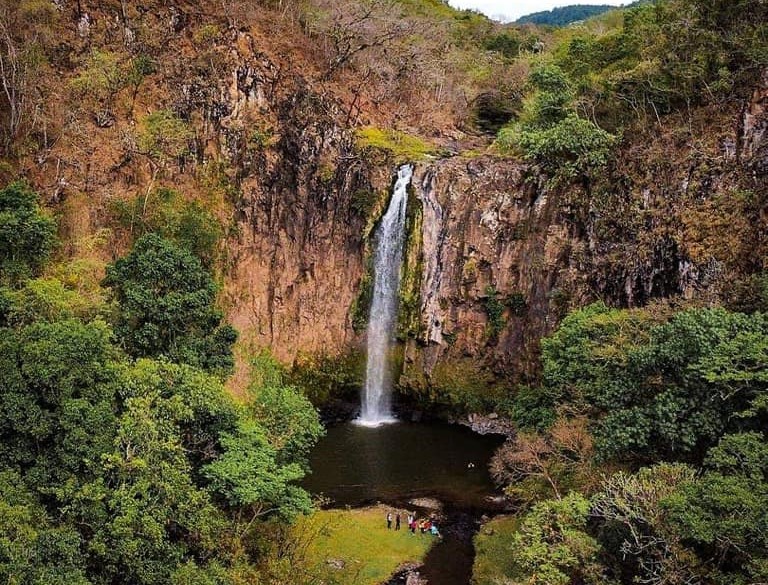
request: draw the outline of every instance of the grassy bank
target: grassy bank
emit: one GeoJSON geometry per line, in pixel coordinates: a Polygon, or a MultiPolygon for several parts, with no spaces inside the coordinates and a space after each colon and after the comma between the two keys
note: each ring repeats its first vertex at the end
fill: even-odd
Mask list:
{"type": "Polygon", "coordinates": [[[512,553],[510,549],[510,541],[512,536],[518,528],[519,519],[511,516],[506,516],[493,519],[484,525],[475,537],[475,546],[476,554],[473,568],[472,581],[473,585],[496,585],[505,581],[510,573],[512,553]]]}
{"type": "Polygon", "coordinates": [[[299,521],[295,530],[302,534],[316,534],[307,548],[307,564],[316,568],[315,574],[330,574],[333,582],[342,585],[375,585],[385,580],[399,567],[406,562],[420,562],[436,539],[428,535],[411,536],[406,527],[406,513],[401,511],[403,524],[401,531],[387,530],[385,519],[388,507],[374,506],[369,508],[348,510],[322,510],[299,521]]]}

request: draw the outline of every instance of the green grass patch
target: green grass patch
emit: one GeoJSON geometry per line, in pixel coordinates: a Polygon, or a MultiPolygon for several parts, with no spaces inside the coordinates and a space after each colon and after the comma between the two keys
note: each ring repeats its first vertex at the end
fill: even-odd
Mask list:
{"type": "Polygon", "coordinates": [[[510,547],[512,535],[518,530],[519,518],[509,516],[496,518],[486,523],[476,535],[474,541],[476,553],[473,568],[472,585],[496,585],[507,582],[512,571],[512,564],[513,552],[510,547]]]}
{"type": "Polygon", "coordinates": [[[403,526],[400,531],[387,530],[385,519],[388,508],[384,506],[375,506],[370,508],[347,510],[321,510],[308,517],[299,519],[294,529],[299,534],[316,534],[307,548],[307,563],[312,574],[331,574],[333,582],[342,585],[375,585],[384,581],[405,562],[420,562],[436,539],[428,535],[411,535],[405,526],[406,513],[402,510],[403,526]],[[333,568],[328,561],[333,561],[339,565],[343,562],[343,568],[333,568]]]}
{"type": "Polygon", "coordinates": [[[438,154],[438,149],[421,138],[395,130],[383,129],[371,126],[367,126],[356,130],[356,145],[360,150],[372,149],[386,152],[394,157],[397,162],[411,162],[421,160],[438,154]]]}

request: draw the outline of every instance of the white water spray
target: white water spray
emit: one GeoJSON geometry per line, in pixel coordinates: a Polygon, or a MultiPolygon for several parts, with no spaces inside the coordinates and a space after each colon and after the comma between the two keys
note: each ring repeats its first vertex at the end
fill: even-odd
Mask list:
{"type": "Polygon", "coordinates": [[[413,168],[410,164],[400,167],[389,206],[377,230],[374,263],[374,287],[367,334],[367,356],[366,379],[362,397],[361,414],[355,423],[366,426],[377,426],[395,421],[391,411],[391,370],[388,358],[397,316],[399,285],[405,235],[407,188],[412,178],[413,168]]]}

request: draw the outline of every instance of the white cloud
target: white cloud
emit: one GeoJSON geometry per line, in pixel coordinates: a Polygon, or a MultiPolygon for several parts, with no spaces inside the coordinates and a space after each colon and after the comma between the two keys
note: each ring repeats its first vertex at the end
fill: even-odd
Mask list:
{"type": "Polygon", "coordinates": [[[506,0],[449,0],[450,4],[457,8],[466,9],[470,8],[478,10],[491,17],[504,17],[510,20],[514,20],[522,16],[532,13],[551,9],[558,6],[564,6],[574,4],[610,4],[618,6],[629,2],[629,0],[506,0]]]}

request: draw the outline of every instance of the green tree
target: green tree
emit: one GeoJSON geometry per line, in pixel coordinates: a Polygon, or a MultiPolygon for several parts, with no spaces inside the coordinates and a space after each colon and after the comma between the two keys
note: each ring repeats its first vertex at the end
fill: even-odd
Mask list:
{"type": "Polygon", "coordinates": [[[520,52],[521,40],[519,36],[516,32],[508,31],[503,31],[484,39],[483,45],[486,50],[497,52],[510,59],[517,57],[520,52]]]}
{"type": "Polygon", "coordinates": [[[130,355],[137,356],[164,356],[174,361],[194,365],[213,372],[224,373],[231,371],[233,363],[231,348],[236,338],[236,332],[229,324],[222,324],[223,314],[214,307],[217,288],[211,276],[193,254],[156,234],[147,234],[138,239],[129,255],[108,266],[104,284],[111,288],[119,307],[115,333],[130,355]]]}
{"type": "Polygon", "coordinates": [[[222,236],[222,226],[216,215],[196,201],[185,201],[179,193],[172,189],[160,188],[144,196],[138,196],[132,200],[116,202],[112,207],[112,212],[117,223],[134,237],[153,232],[191,251],[210,269],[216,258],[217,247],[222,236]]]}
{"type": "Polygon", "coordinates": [[[701,560],[701,572],[720,583],[764,582],[768,577],[768,466],[768,444],[762,434],[753,432],[726,436],[710,451],[705,464],[708,470],[693,482],[684,485],[663,503],[669,514],[670,522],[692,547],[701,560]]]}
{"type": "Polygon", "coordinates": [[[671,458],[692,457],[700,460],[708,447],[712,446],[725,432],[759,422],[768,387],[764,372],[768,364],[766,345],[768,341],[768,323],[763,315],[749,317],[719,309],[692,309],[674,315],[669,322],[653,328],[648,345],[636,349],[630,356],[627,377],[634,380],[633,392],[599,391],[592,396],[607,413],[600,423],[598,443],[604,453],[620,454],[632,451],[671,458]],[[627,429],[634,429],[637,433],[627,434],[627,429]]]}
{"type": "Polygon", "coordinates": [[[295,484],[306,474],[299,463],[279,464],[277,450],[269,444],[265,431],[255,421],[242,422],[234,432],[224,434],[221,438],[223,453],[217,460],[205,467],[204,472],[210,483],[211,489],[222,496],[229,507],[246,512],[246,531],[256,519],[276,514],[289,518],[299,513],[308,513],[313,505],[308,493],[295,484]]]}
{"type": "Polygon", "coordinates": [[[649,468],[644,468],[635,474],[618,473],[604,480],[603,490],[593,498],[591,512],[608,565],[627,579],[658,585],[663,583],[680,584],[695,582],[697,559],[683,546],[681,534],[670,524],[670,515],[663,503],[680,489],[692,483],[695,478],[695,471],[686,465],[676,464],[662,464],[649,468]]]}
{"type": "Polygon", "coordinates": [[[0,471],[0,578],[3,582],[15,585],[44,583],[48,585],[91,585],[85,574],[85,564],[81,551],[82,541],[77,531],[71,526],[54,527],[43,507],[26,488],[20,476],[12,471],[0,471]]]}
{"type": "Polygon", "coordinates": [[[0,377],[3,381],[0,402],[0,463],[8,468],[20,469],[39,488],[55,494],[57,485],[68,480],[91,477],[99,472],[101,455],[111,444],[115,426],[113,407],[115,396],[115,380],[118,376],[115,360],[118,354],[110,343],[111,330],[102,322],[85,324],[75,321],[61,321],[54,323],[36,323],[19,331],[0,328],[0,377]]]}
{"type": "Polygon", "coordinates": [[[596,169],[606,164],[616,138],[587,119],[578,116],[574,103],[576,92],[571,81],[561,67],[554,64],[543,64],[534,68],[529,75],[529,84],[533,94],[526,100],[519,122],[501,129],[497,142],[504,148],[520,148],[527,159],[541,165],[558,180],[569,180],[588,177],[596,169]]]}
{"type": "Polygon", "coordinates": [[[179,158],[187,152],[189,142],[194,135],[188,124],[173,112],[168,110],[158,110],[148,115],[142,122],[142,127],[138,139],[138,146],[141,152],[163,165],[170,159],[179,158]]]}
{"type": "Polygon", "coordinates": [[[542,340],[542,363],[544,384],[554,407],[557,402],[585,404],[587,399],[607,388],[618,394],[630,392],[632,382],[626,374],[630,354],[634,348],[648,342],[651,328],[658,319],[648,312],[641,310],[624,310],[612,309],[598,302],[568,315],[552,335],[542,340]]]}
{"type": "Polygon", "coordinates": [[[640,310],[629,311],[611,310],[598,303],[566,317],[557,333],[542,342],[544,379],[555,401],[586,409],[595,422],[593,431],[598,452],[607,458],[680,459],[701,461],[706,452],[723,434],[764,424],[768,402],[768,381],[765,372],[768,367],[768,322],[763,314],[747,316],[718,309],[692,309],[675,314],[665,323],[657,323],[663,316],[640,310]]]}
{"type": "MultiPolygon", "coordinates": [[[[91,575],[99,582],[150,584],[167,583],[174,568],[190,555],[204,555],[207,559],[217,552],[215,542],[224,526],[224,517],[211,503],[207,492],[195,484],[191,450],[194,441],[184,442],[192,433],[195,420],[206,417],[216,420],[209,411],[210,399],[200,399],[213,391],[204,374],[195,375],[179,366],[142,361],[131,368],[123,367],[113,374],[119,395],[110,402],[111,410],[98,413],[106,421],[110,415],[108,439],[100,447],[95,472],[61,479],[49,488],[59,497],[58,515],[70,525],[80,527],[87,545],[84,549],[91,575]]],[[[77,443],[86,434],[102,430],[97,421],[74,419],[63,440],[68,444],[77,443]]],[[[223,402],[226,398],[219,385],[214,387],[223,402]]]]}
{"type": "Polygon", "coordinates": [[[575,492],[557,500],[547,500],[535,505],[523,520],[521,527],[511,540],[510,551],[513,556],[512,582],[529,585],[568,585],[572,583],[597,584],[607,583],[597,562],[599,546],[596,540],[586,533],[590,501],[575,492]]]}
{"type": "Polygon", "coordinates": [[[46,261],[56,242],[56,225],[53,219],[44,214],[37,203],[38,196],[25,182],[17,181],[0,190],[0,284],[15,284],[39,271],[46,261]]]}
{"type": "Polygon", "coordinates": [[[254,360],[254,372],[245,409],[247,417],[238,427],[222,438],[224,455],[206,467],[204,472],[218,494],[222,495],[229,506],[239,509],[238,518],[249,524],[260,518],[276,514],[286,518],[311,510],[311,500],[306,492],[295,485],[308,471],[307,459],[310,450],[324,432],[316,410],[305,396],[295,388],[284,385],[282,372],[278,363],[265,351],[254,360]]]}
{"type": "Polygon", "coordinates": [[[278,462],[297,462],[306,468],[309,452],[325,431],[319,420],[318,413],[307,398],[297,389],[289,386],[269,385],[255,388],[253,384],[250,389],[251,397],[249,404],[249,412],[264,430],[271,446],[275,449],[278,462]]]}
{"type": "Polygon", "coordinates": [[[304,476],[306,451],[320,430],[315,411],[294,390],[266,389],[259,404],[236,404],[225,390],[219,378],[188,365],[145,359],[130,363],[112,343],[113,334],[105,323],[60,319],[52,322],[38,321],[13,329],[0,327],[0,529],[0,576],[17,585],[112,583],[116,585],[157,585],[169,583],[232,583],[232,573],[255,575],[250,542],[258,542],[261,520],[274,516],[289,517],[312,508],[309,495],[296,484],[304,476]]]}
{"type": "Polygon", "coordinates": [[[522,120],[525,128],[532,129],[544,129],[553,127],[574,111],[572,103],[575,96],[574,88],[564,71],[558,65],[548,64],[543,64],[534,68],[529,75],[529,83],[534,92],[532,98],[526,105],[522,120]]]}
{"type": "Polygon", "coordinates": [[[542,130],[528,130],[520,133],[518,143],[528,158],[535,160],[549,169],[556,169],[559,177],[571,179],[588,175],[595,170],[607,164],[612,148],[616,141],[614,136],[598,127],[591,121],[572,115],[567,117],[550,128],[542,130]]]}
{"type": "Polygon", "coordinates": [[[18,289],[0,287],[0,326],[19,327],[32,324],[39,321],[53,322],[59,320],[78,318],[88,320],[97,316],[103,308],[98,297],[94,299],[68,287],[58,278],[38,278],[25,281],[18,289]]]}
{"type": "Polygon", "coordinates": [[[723,474],[742,475],[749,478],[758,483],[768,480],[768,443],[763,433],[753,432],[725,435],[717,445],[710,450],[705,461],[705,467],[723,474]]]}

